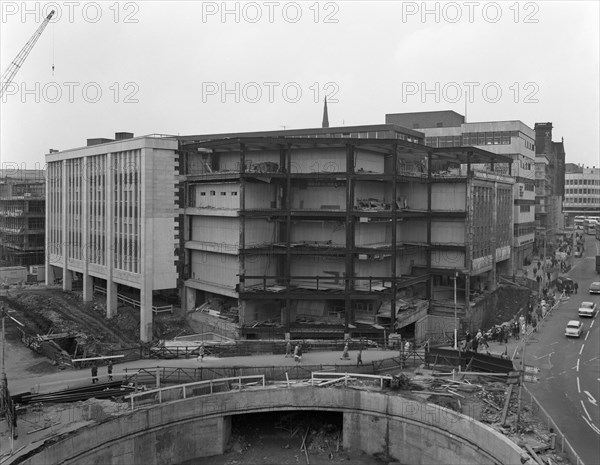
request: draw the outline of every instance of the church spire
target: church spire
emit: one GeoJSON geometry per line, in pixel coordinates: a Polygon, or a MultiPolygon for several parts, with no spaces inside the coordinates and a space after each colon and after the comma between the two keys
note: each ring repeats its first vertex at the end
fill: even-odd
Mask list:
{"type": "Polygon", "coordinates": [[[329,126],[328,114],[327,103],[326,97],[325,96],[324,103],[323,117],[322,124],[322,128],[328,128],[329,126]]]}

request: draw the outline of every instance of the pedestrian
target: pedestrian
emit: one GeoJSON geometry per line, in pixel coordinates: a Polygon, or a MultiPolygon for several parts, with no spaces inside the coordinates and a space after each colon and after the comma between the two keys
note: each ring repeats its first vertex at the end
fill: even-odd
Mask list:
{"type": "Polygon", "coordinates": [[[302,349],[300,345],[297,345],[296,348],[294,358],[296,362],[301,362],[302,358],[302,349]]]}
{"type": "Polygon", "coordinates": [[[291,357],[291,342],[292,341],[288,340],[286,346],[285,358],[291,357]]]}
{"type": "Polygon", "coordinates": [[[350,359],[349,352],[348,354],[349,349],[349,345],[347,341],[344,346],[342,357],[341,356],[340,360],[346,360],[350,359]]]}
{"type": "Polygon", "coordinates": [[[547,272],[547,281],[550,282],[550,278],[551,278],[550,272],[547,272]]]}
{"type": "Polygon", "coordinates": [[[357,362],[356,366],[358,367],[360,364],[361,366],[363,365],[362,356],[362,347],[361,347],[357,355],[357,362]]]}
{"type": "Polygon", "coordinates": [[[113,374],[113,365],[112,360],[110,360],[108,361],[107,370],[109,382],[113,380],[112,372],[113,374]]]}
{"type": "Polygon", "coordinates": [[[91,368],[92,382],[94,384],[98,382],[98,368],[96,363],[94,361],[94,363],[91,368]]]}
{"type": "Polygon", "coordinates": [[[515,321],[513,324],[513,335],[516,341],[520,340],[519,339],[520,328],[519,325],[518,321],[515,321]]]}
{"type": "Polygon", "coordinates": [[[430,343],[429,337],[425,342],[424,345],[424,350],[425,354],[429,353],[430,343]]]}
{"type": "Polygon", "coordinates": [[[411,343],[409,341],[406,341],[405,346],[405,352],[407,356],[410,351],[411,345],[411,343]]]}
{"type": "Polygon", "coordinates": [[[578,292],[578,283],[575,281],[573,285],[574,289],[574,293],[577,294],[578,292]]]}
{"type": "Polygon", "coordinates": [[[199,356],[197,357],[197,361],[199,362],[203,362],[204,357],[205,353],[204,343],[202,343],[199,348],[199,356]]]}
{"type": "Polygon", "coordinates": [[[475,353],[476,351],[477,353],[478,349],[479,342],[476,336],[472,341],[472,348],[475,353]]]}
{"type": "Polygon", "coordinates": [[[542,270],[541,269],[541,262],[539,259],[537,263],[538,269],[542,270]]]}

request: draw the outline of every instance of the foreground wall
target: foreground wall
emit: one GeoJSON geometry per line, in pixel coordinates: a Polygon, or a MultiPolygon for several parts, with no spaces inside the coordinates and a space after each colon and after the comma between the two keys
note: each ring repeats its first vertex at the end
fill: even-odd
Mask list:
{"type": "Polygon", "coordinates": [[[223,393],[183,400],[139,410],[103,423],[87,426],[74,433],[55,438],[44,448],[40,446],[37,454],[21,460],[17,459],[11,463],[36,464],[78,464],[109,463],[114,465],[140,463],[145,465],[174,464],[198,457],[223,454],[231,431],[231,415],[267,411],[328,410],[344,412],[343,442],[345,450],[362,450],[370,454],[386,453],[394,459],[409,464],[521,464],[521,449],[505,437],[483,424],[448,409],[398,396],[350,389],[301,387],[288,389],[275,388],[223,393]]]}

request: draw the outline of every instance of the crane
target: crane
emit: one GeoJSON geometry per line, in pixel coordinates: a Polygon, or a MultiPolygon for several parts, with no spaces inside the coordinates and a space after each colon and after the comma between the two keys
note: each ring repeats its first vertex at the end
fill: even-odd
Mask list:
{"type": "Polygon", "coordinates": [[[2,75],[1,80],[0,98],[4,95],[5,91],[14,78],[20,68],[30,52],[41,35],[54,14],[56,10],[52,10],[21,50],[2,75]]]}

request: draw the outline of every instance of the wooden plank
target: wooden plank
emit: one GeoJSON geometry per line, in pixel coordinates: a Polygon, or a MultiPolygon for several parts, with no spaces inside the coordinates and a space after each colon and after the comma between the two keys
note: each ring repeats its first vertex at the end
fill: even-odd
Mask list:
{"type": "Polygon", "coordinates": [[[546,465],[533,449],[530,445],[526,443],[525,446],[525,447],[529,453],[534,459],[538,465],[546,465]]]}
{"type": "Polygon", "coordinates": [[[501,425],[505,425],[511,397],[514,384],[513,386],[512,384],[508,386],[508,388],[505,399],[501,420],[501,425]]]}
{"type": "Polygon", "coordinates": [[[124,358],[124,357],[123,353],[122,355],[105,356],[76,359],[73,359],[70,361],[75,362],[81,362],[99,360],[104,360],[120,358],[124,358]]]}

